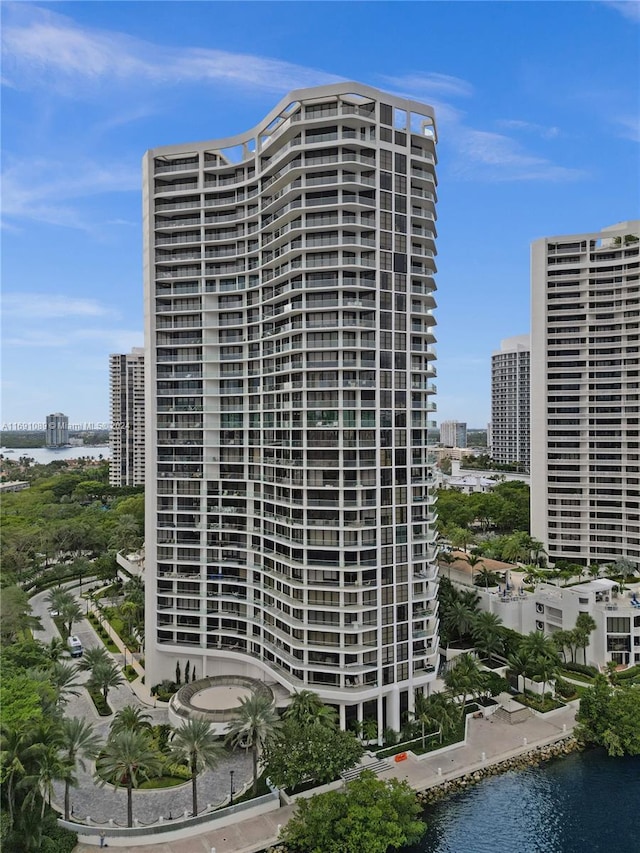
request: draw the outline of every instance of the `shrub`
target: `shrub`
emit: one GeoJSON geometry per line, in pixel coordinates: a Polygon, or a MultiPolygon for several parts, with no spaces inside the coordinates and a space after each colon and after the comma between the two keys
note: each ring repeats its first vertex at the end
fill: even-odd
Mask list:
{"type": "Polygon", "coordinates": [[[485,672],[487,688],[489,690],[492,697],[504,692],[508,692],[509,687],[509,683],[507,679],[500,676],[494,672],[485,672]]]}
{"type": "Polygon", "coordinates": [[[584,674],[592,677],[598,674],[598,670],[595,667],[578,663],[566,662],[561,667],[566,670],[584,674]]]}
{"type": "Polygon", "coordinates": [[[573,699],[577,695],[575,686],[559,677],[557,677],[555,683],[556,693],[564,699],[573,699]]]}
{"type": "Polygon", "coordinates": [[[166,679],[156,685],[151,687],[151,695],[156,696],[158,700],[168,702],[179,687],[175,682],[166,679]]]}
{"type": "Polygon", "coordinates": [[[105,700],[101,692],[88,689],[89,695],[92,700],[97,711],[100,716],[109,716],[112,712],[111,708],[105,700]]]}

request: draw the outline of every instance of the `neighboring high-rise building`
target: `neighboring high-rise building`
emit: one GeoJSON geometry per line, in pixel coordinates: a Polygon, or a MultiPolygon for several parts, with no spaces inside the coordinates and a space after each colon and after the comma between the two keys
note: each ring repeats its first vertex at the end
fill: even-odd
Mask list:
{"type": "Polygon", "coordinates": [[[177,661],[190,661],[200,675],[242,674],[276,683],[290,692],[309,688],[339,709],[341,723],[371,717],[397,730],[413,706],[414,690],[428,689],[436,674],[438,636],[435,510],[427,432],[433,426],[435,222],[435,129],[432,109],[353,82],[291,92],[256,128],[228,139],[164,147],[146,153],[144,170],[147,408],[147,586],[146,667],[149,684],[173,677],[177,661]]]}
{"type": "Polygon", "coordinates": [[[640,221],[624,222],[595,233],[553,237],[536,241],[532,248],[531,427],[531,534],[545,544],[551,563],[561,559],[586,565],[611,563],[621,557],[640,563],[640,458],[639,435],[640,403],[640,324],[639,237],[640,221]]]}
{"type": "Polygon", "coordinates": [[[503,464],[520,463],[528,470],[530,459],[530,335],[520,335],[501,341],[501,349],[492,354],[491,372],[492,413],[490,446],[492,459],[503,464]]]}
{"type": "Polygon", "coordinates": [[[120,487],[143,485],[145,481],[145,391],[144,348],[133,348],[130,354],[110,354],[110,410],[111,416],[110,435],[111,455],[109,476],[111,485],[120,487]]]}
{"type": "Polygon", "coordinates": [[[467,423],[455,421],[443,421],[440,425],[440,444],[446,447],[456,447],[463,448],[467,447],[467,423]]]}
{"type": "Polygon", "coordinates": [[[69,445],[69,418],[61,412],[46,415],[45,445],[48,447],[60,447],[69,445]]]}

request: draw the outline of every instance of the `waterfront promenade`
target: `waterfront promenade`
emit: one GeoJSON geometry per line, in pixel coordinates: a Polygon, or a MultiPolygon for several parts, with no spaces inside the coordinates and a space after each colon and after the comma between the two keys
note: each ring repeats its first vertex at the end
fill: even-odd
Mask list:
{"type": "MultiPolygon", "coordinates": [[[[421,759],[409,755],[407,759],[379,773],[380,778],[395,778],[408,781],[418,792],[523,754],[537,747],[557,742],[570,734],[575,723],[575,706],[568,706],[545,718],[533,715],[521,723],[512,725],[499,719],[469,718],[467,743],[440,753],[429,755],[421,759]]],[[[133,853],[210,853],[214,847],[217,853],[258,853],[277,841],[279,825],[285,826],[294,810],[294,806],[286,806],[275,812],[240,822],[231,826],[202,832],[200,835],[176,841],[139,846],[118,846],[118,850],[133,853]]],[[[81,844],[76,847],[74,853],[94,853],[95,847],[81,844]]]]}

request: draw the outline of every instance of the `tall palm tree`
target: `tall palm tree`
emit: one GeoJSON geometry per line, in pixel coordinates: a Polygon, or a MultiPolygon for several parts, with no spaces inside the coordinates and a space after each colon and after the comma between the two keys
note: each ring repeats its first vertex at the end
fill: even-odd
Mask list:
{"type": "Polygon", "coordinates": [[[508,657],[508,662],[509,670],[515,675],[517,680],[516,685],[519,690],[519,678],[522,677],[522,691],[524,694],[526,687],[526,678],[531,674],[532,662],[532,656],[526,649],[522,649],[522,643],[519,650],[508,657]]]}
{"type": "Polygon", "coordinates": [[[256,694],[250,696],[240,700],[240,704],[230,724],[226,737],[226,742],[234,748],[240,747],[252,750],[253,768],[253,795],[257,793],[259,755],[268,739],[281,727],[282,723],[274,709],[271,700],[267,697],[256,694]]]}
{"type": "Polygon", "coordinates": [[[127,827],[133,826],[132,792],[143,780],[160,775],[162,768],[162,759],[152,745],[149,735],[144,731],[123,730],[109,738],[97,761],[97,771],[102,780],[110,782],[117,788],[125,785],[127,792],[127,827]]]}
{"type": "MultiPolygon", "coordinates": [[[[68,766],[74,769],[77,765],[84,771],[86,767],[84,759],[92,760],[97,756],[101,743],[99,736],[94,733],[93,728],[88,722],[81,718],[73,717],[62,720],[62,738],[61,753],[68,766]]],[[[65,780],[64,809],[65,819],[69,821],[70,813],[70,788],[74,781],[70,775],[65,780]]]]}
{"type": "Polygon", "coordinates": [[[178,763],[186,763],[191,771],[192,794],[192,813],[194,817],[198,815],[197,777],[199,773],[205,769],[214,769],[224,752],[222,744],[212,731],[209,723],[203,720],[194,719],[184,723],[180,728],[174,730],[170,742],[170,758],[178,763]]]}
{"type": "Polygon", "coordinates": [[[151,715],[132,705],[126,705],[116,713],[110,727],[110,735],[115,734],[123,730],[136,731],[151,729],[151,715]]]}
{"type": "Polygon", "coordinates": [[[75,598],[71,597],[71,600],[64,603],[60,610],[60,615],[67,628],[67,636],[71,636],[73,623],[82,620],[84,616],[83,610],[75,598]]]}
{"type": "Polygon", "coordinates": [[[438,563],[444,563],[448,568],[448,576],[450,580],[450,576],[451,566],[456,560],[455,556],[449,551],[443,551],[438,554],[438,563]]]}
{"type": "Polygon", "coordinates": [[[7,726],[3,728],[0,743],[0,756],[3,774],[3,784],[8,808],[9,826],[13,827],[15,819],[16,801],[16,789],[27,773],[26,764],[26,751],[30,744],[30,737],[25,727],[13,727],[7,726]]]}
{"type": "Polygon", "coordinates": [[[465,721],[465,708],[468,696],[479,696],[484,686],[485,679],[484,675],[479,669],[476,659],[469,654],[465,653],[456,658],[454,666],[446,672],[444,680],[445,684],[453,696],[462,696],[462,721],[465,721]]]}
{"type": "Polygon", "coordinates": [[[471,631],[477,650],[487,657],[491,657],[502,652],[504,645],[502,639],[502,621],[500,617],[494,614],[485,611],[477,614],[472,624],[471,631]]]}
{"type": "Polygon", "coordinates": [[[469,634],[475,619],[475,615],[466,604],[459,600],[453,602],[449,607],[444,614],[443,619],[447,631],[460,639],[469,634]]]}
{"type": "Polygon", "coordinates": [[[85,649],[82,658],[77,665],[79,671],[92,671],[97,663],[111,663],[113,662],[111,657],[103,645],[101,645],[85,649]]]}
{"type": "Polygon", "coordinates": [[[324,726],[328,728],[335,728],[336,722],[336,713],[334,709],[324,704],[317,693],[305,689],[294,693],[290,704],[283,715],[286,720],[291,719],[302,725],[311,723],[324,726]]]}
{"type": "Polygon", "coordinates": [[[484,561],[482,557],[472,554],[465,554],[464,559],[469,565],[471,569],[471,579],[473,584],[474,569],[480,564],[484,565],[484,561]]]}
{"type": "Polygon", "coordinates": [[[57,694],[56,706],[59,708],[66,704],[71,695],[76,696],[80,695],[80,683],[76,680],[77,672],[76,667],[70,664],[59,662],[55,662],[48,672],[48,678],[55,689],[57,694]]]}
{"type": "Polygon", "coordinates": [[[112,662],[97,662],[93,668],[86,686],[101,691],[103,695],[105,703],[107,702],[109,690],[125,683],[116,664],[112,662]]]}

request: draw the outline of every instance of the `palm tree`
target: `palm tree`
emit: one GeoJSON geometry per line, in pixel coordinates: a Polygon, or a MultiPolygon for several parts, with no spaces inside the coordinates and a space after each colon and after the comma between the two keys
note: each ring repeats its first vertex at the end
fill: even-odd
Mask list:
{"type": "Polygon", "coordinates": [[[180,764],[187,764],[191,772],[192,792],[192,815],[197,817],[198,811],[197,786],[197,776],[203,769],[214,769],[223,753],[223,747],[212,731],[209,724],[203,720],[194,719],[184,723],[181,727],[174,731],[170,741],[170,758],[180,764]]]}
{"type": "Polygon", "coordinates": [[[7,726],[3,728],[0,744],[0,754],[3,773],[3,787],[5,792],[8,809],[9,823],[10,827],[14,826],[16,802],[15,795],[16,789],[26,774],[26,753],[30,744],[30,737],[25,727],[15,728],[7,726]]]}
{"type": "Polygon", "coordinates": [[[77,670],[73,665],[60,662],[55,662],[52,667],[48,672],[48,677],[51,683],[57,691],[57,703],[58,709],[67,702],[70,695],[76,696],[80,695],[79,687],[80,683],[76,680],[77,670]]]}
{"type": "Polygon", "coordinates": [[[113,662],[111,657],[104,647],[101,645],[94,647],[88,648],[84,650],[83,657],[77,665],[78,671],[92,671],[98,663],[102,663],[109,664],[113,662]]]}
{"type": "Polygon", "coordinates": [[[63,607],[74,601],[74,596],[65,589],[61,587],[57,587],[50,590],[46,598],[46,601],[50,611],[61,613],[63,607]]]}
{"type": "Polygon", "coordinates": [[[75,599],[72,596],[70,601],[64,603],[60,610],[60,614],[61,618],[67,627],[67,636],[71,636],[72,628],[74,622],[79,621],[85,617],[81,607],[75,599]]]}
{"type": "Polygon", "coordinates": [[[294,693],[290,704],[284,713],[284,719],[292,720],[302,725],[315,724],[335,729],[336,723],[336,713],[334,709],[324,704],[317,693],[305,689],[294,693]]]}
{"type": "Polygon", "coordinates": [[[576,637],[579,647],[582,647],[584,663],[586,666],[586,649],[589,644],[589,639],[590,635],[597,627],[595,620],[587,613],[580,613],[577,618],[575,629],[576,637]]]}
{"type": "Polygon", "coordinates": [[[33,807],[37,800],[37,795],[41,794],[40,823],[42,825],[46,803],[50,805],[53,792],[53,782],[65,780],[65,784],[73,780],[73,767],[59,754],[60,738],[56,738],[46,741],[38,742],[34,755],[36,757],[35,772],[32,776],[26,777],[23,781],[24,786],[30,788],[23,804],[33,807]]]}
{"type": "Polygon", "coordinates": [[[481,612],[476,615],[473,623],[471,629],[472,636],[477,650],[490,659],[495,655],[500,654],[503,650],[503,643],[501,634],[502,624],[501,618],[495,614],[487,612],[481,612]]]}
{"type": "MultiPolygon", "coordinates": [[[[92,726],[83,719],[74,717],[75,718],[65,718],[62,722],[62,733],[63,739],[61,750],[65,761],[72,769],[79,765],[83,771],[87,768],[83,759],[94,759],[99,752],[101,740],[94,732],[92,726]]],[[[70,816],[70,787],[74,780],[70,775],[65,781],[64,810],[66,821],[70,816]]]]}
{"type": "Polygon", "coordinates": [[[252,748],[253,770],[253,795],[257,793],[258,773],[258,758],[267,740],[280,728],[282,724],[272,705],[270,698],[255,693],[250,696],[240,700],[240,704],[229,726],[225,741],[234,748],[239,746],[246,749],[252,748]]]}
{"type": "Polygon", "coordinates": [[[465,718],[465,708],[467,701],[467,696],[479,696],[482,690],[485,679],[483,674],[479,669],[476,659],[469,654],[465,653],[456,658],[453,666],[447,672],[444,679],[445,684],[453,696],[462,696],[462,722],[465,718]]]}
{"type": "Polygon", "coordinates": [[[152,719],[151,715],[132,705],[126,705],[116,713],[110,727],[110,736],[124,730],[133,731],[149,730],[151,726],[150,720],[152,719]]]}
{"type": "Polygon", "coordinates": [[[542,698],[544,701],[544,697],[546,690],[546,685],[556,674],[558,667],[557,662],[547,657],[543,656],[536,660],[534,667],[534,672],[537,677],[541,679],[543,684],[542,698]]]}
{"type": "Polygon", "coordinates": [[[448,566],[448,575],[450,579],[451,566],[456,560],[455,556],[449,551],[443,551],[438,554],[438,562],[443,563],[448,566]]]}
{"type": "Polygon", "coordinates": [[[477,555],[471,555],[465,554],[464,559],[469,565],[471,569],[471,579],[473,583],[473,578],[475,567],[481,564],[485,564],[483,558],[477,555]]]}
{"type": "Polygon", "coordinates": [[[474,621],[475,615],[466,604],[459,600],[453,602],[444,614],[443,620],[447,631],[455,635],[460,639],[469,633],[472,627],[474,621]]]}
{"type": "Polygon", "coordinates": [[[489,585],[496,585],[497,577],[495,573],[484,565],[478,571],[475,578],[474,582],[477,586],[479,581],[484,582],[485,589],[488,589],[489,585]]]}
{"type": "Polygon", "coordinates": [[[552,638],[541,631],[533,631],[524,637],[520,646],[520,650],[531,659],[535,661],[540,658],[543,657],[556,662],[560,659],[557,647],[552,638]]]}
{"type": "Polygon", "coordinates": [[[376,720],[372,718],[368,718],[363,721],[362,733],[364,742],[367,743],[377,739],[378,735],[378,724],[376,720]]]}
{"type": "Polygon", "coordinates": [[[454,729],[458,720],[457,710],[455,705],[444,692],[435,693],[428,697],[420,692],[416,692],[414,717],[422,726],[422,748],[424,749],[426,740],[425,727],[430,724],[437,727],[441,743],[444,734],[454,729]]]}
{"type": "Polygon", "coordinates": [[[98,690],[102,692],[106,704],[108,698],[108,693],[111,688],[117,687],[124,683],[119,669],[115,663],[111,662],[97,662],[92,670],[87,685],[92,689],[98,690]]]}
{"type": "Polygon", "coordinates": [[[45,648],[45,652],[48,658],[54,663],[59,662],[61,658],[66,657],[67,653],[67,646],[63,639],[59,637],[53,637],[45,648]]]}
{"type": "Polygon", "coordinates": [[[519,678],[522,677],[522,692],[524,693],[526,689],[526,679],[530,673],[532,661],[531,656],[521,646],[519,650],[508,657],[508,662],[509,670],[515,675],[517,680],[516,685],[519,690],[519,678]]]}
{"type": "Polygon", "coordinates": [[[102,780],[110,782],[117,788],[126,785],[127,795],[127,827],[133,826],[132,792],[143,780],[160,775],[162,768],[162,759],[153,747],[149,735],[144,731],[123,730],[110,737],[97,760],[97,771],[102,780]]]}

